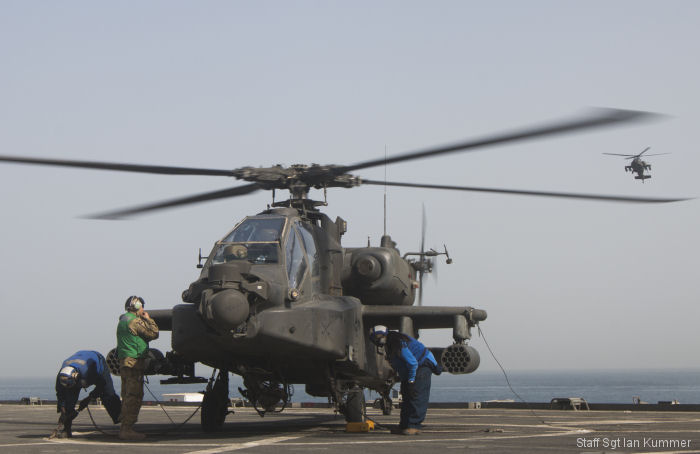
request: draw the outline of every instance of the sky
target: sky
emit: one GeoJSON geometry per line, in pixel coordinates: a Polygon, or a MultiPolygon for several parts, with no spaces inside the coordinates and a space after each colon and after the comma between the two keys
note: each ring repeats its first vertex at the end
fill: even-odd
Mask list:
{"type": "MultiPolygon", "coordinates": [[[[700,75],[700,4],[691,1],[489,2],[465,1],[270,1],[32,2],[0,1],[0,155],[230,169],[296,163],[349,164],[420,149],[582,114],[593,105],[665,113],[661,121],[492,147],[480,151],[396,164],[386,168],[389,181],[654,197],[699,197],[700,75]],[[625,159],[601,153],[635,154],[646,148],[669,155],[650,157],[652,178],[643,184],[624,171],[625,159]]],[[[445,243],[454,261],[425,282],[425,305],[473,306],[489,312],[481,326],[492,351],[507,370],[697,368],[700,279],[699,200],[660,205],[610,203],[389,187],[387,229],[403,252],[419,248],[422,204],[427,211],[427,245],[440,249],[445,243]]],[[[167,309],[180,302],[181,292],[198,277],[197,257],[244,217],[263,210],[271,197],[264,192],[117,221],[86,220],[84,215],[240,185],[224,177],[164,176],[6,164],[0,164],[1,219],[0,304],[4,313],[0,325],[2,377],[49,376],[77,349],[94,349],[106,353],[115,345],[115,327],[127,295],[142,295],[148,309],[167,309]]],[[[383,229],[383,187],[329,190],[326,214],[349,221],[344,246],[377,245],[383,229]]],[[[481,352],[481,371],[496,370],[497,364],[476,332],[471,344],[481,352]]],[[[430,347],[451,344],[451,330],[420,333],[430,347]]],[[[384,179],[384,167],[357,171],[365,179],[384,179]]],[[[166,332],[152,347],[168,351],[170,339],[166,332]]]]}

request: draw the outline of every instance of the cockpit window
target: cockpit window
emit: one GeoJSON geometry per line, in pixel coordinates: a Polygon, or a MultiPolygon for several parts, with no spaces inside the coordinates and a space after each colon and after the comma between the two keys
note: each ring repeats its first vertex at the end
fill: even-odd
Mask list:
{"type": "Polygon", "coordinates": [[[217,264],[234,261],[245,260],[253,264],[265,264],[278,263],[279,259],[279,249],[280,247],[278,242],[254,242],[250,243],[219,243],[216,248],[216,251],[212,260],[212,264],[217,264]]]}
{"type": "Polygon", "coordinates": [[[289,284],[289,288],[298,288],[304,276],[307,266],[307,265],[299,236],[295,228],[290,229],[285,249],[285,256],[286,260],[289,284]]]}
{"type": "Polygon", "coordinates": [[[285,218],[251,218],[245,220],[240,224],[221,241],[224,242],[240,242],[263,241],[277,241],[281,238],[282,230],[284,226],[285,218]]]}
{"type": "Polygon", "coordinates": [[[280,255],[280,239],[285,220],[284,218],[251,218],[244,221],[240,224],[222,240],[218,242],[212,260],[212,264],[217,264],[240,260],[245,260],[254,264],[263,264],[278,263],[280,255]]]}
{"type": "Polygon", "coordinates": [[[297,225],[299,233],[301,234],[302,240],[307,253],[308,258],[311,264],[311,268],[312,276],[318,276],[320,272],[319,259],[317,250],[315,242],[313,236],[311,232],[311,227],[306,224],[300,224],[302,225],[297,225]]]}

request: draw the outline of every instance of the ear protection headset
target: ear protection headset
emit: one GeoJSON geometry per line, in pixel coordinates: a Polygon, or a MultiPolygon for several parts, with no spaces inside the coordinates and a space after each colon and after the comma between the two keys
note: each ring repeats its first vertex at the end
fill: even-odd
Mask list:
{"type": "Polygon", "coordinates": [[[126,299],[125,305],[125,309],[128,311],[135,312],[145,306],[145,302],[142,297],[136,296],[131,296],[126,299]]]}

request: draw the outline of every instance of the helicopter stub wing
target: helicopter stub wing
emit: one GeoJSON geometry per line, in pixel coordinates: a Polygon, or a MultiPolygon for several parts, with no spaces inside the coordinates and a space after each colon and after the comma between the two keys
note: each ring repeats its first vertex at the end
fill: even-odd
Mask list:
{"type": "MultiPolygon", "coordinates": [[[[362,308],[362,315],[365,326],[384,325],[391,329],[400,329],[405,318],[410,318],[415,329],[429,329],[454,328],[456,317],[464,317],[469,326],[473,326],[487,318],[487,311],[473,308],[468,306],[464,307],[444,306],[427,306],[365,305],[362,308]]],[[[155,320],[161,330],[167,331],[172,329],[172,319],[173,313],[172,309],[150,310],[149,315],[155,320]]]]}
{"type": "Polygon", "coordinates": [[[158,309],[148,311],[150,316],[156,323],[160,331],[172,331],[172,325],[173,309],[158,309]]]}
{"type": "Polygon", "coordinates": [[[363,322],[366,327],[377,325],[384,325],[391,329],[396,329],[409,334],[414,333],[420,329],[452,328],[454,340],[464,340],[470,338],[469,329],[487,318],[486,311],[470,307],[434,306],[371,306],[365,305],[362,309],[363,322]]]}

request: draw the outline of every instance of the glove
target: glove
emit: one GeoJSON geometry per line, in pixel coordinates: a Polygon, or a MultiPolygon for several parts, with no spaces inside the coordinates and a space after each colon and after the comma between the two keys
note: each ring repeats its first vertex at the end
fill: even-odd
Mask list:
{"type": "Polygon", "coordinates": [[[66,426],[70,426],[70,425],[74,419],[78,416],[78,412],[74,409],[67,413],[65,420],[64,418],[64,423],[66,426]]]}
{"type": "Polygon", "coordinates": [[[80,401],[78,408],[78,412],[79,412],[85,409],[88,405],[91,399],[91,396],[89,396],[80,401]]]}
{"type": "Polygon", "coordinates": [[[418,392],[415,385],[415,382],[408,382],[406,386],[406,390],[407,396],[411,399],[416,399],[418,396],[418,392]]]}
{"type": "Polygon", "coordinates": [[[103,393],[103,389],[102,387],[98,385],[90,392],[88,397],[91,399],[96,399],[100,397],[103,393]]]}

